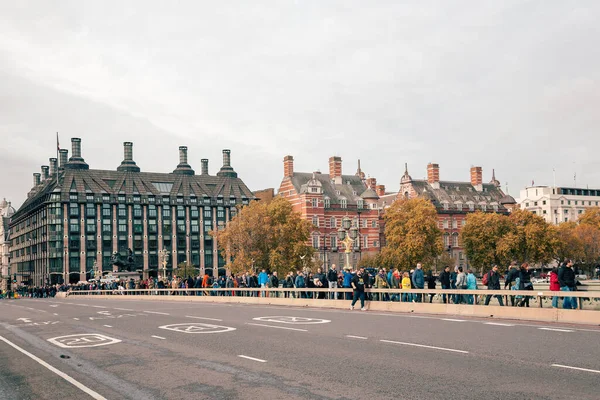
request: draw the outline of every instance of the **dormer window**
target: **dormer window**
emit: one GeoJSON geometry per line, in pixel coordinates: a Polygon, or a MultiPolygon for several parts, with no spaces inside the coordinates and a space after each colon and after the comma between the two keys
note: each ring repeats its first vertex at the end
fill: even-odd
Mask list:
{"type": "Polygon", "coordinates": [[[461,202],[457,202],[459,203],[456,203],[456,209],[458,210],[462,210],[463,207],[461,202]]]}
{"type": "Polygon", "coordinates": [[[449,206],[447,202],[444,202],[443,204],[443,208],[444,210],[448,210],[449,208],[449,206]]]}
{"type": "Polygon", "coordinates": [[[484,204],[482,204],[481,207],[482,211],[486,212],[487,210],[487,206],[484,204]]]}
{"type": "Polygon", "coordinates": [[[362,209],[364,207],[364,203],[363,199],[359,199],[357,202],[357,207],[358,209],[362,209]]]}
{"type": "Polygon", "coordinates": [[[326,208],[330,208],[330,200],[329,198],[325,198],[324,201],[324,207],[326,208]]]}
{"type": "Polygon", "coordinates": [[[353,195],[356,196],[357,194],[357,192],[355,191],[353,191],[353,195]]]}
{"type": "Polygon", "coordinates": [[[319,193],[319,188],[317,187],[311,187],[310,190],[311,193],[319,193]]]}
{"type": "Polygon", "coordinates": [[[474,204],[470,203],[472,204],[469,204],[469,211],[474,211],[474,204]]]}
{"type": "Polygon", "coordinates": [[[338,189],[336,192],[336,193],[338,196],[342,194],[341,193],[338,189]]]}
{"type": "Polygon", "coordinates": [[[340,202],[341,208],[347,208],[347,200],[345,199],[341,199],[340,202]]]}

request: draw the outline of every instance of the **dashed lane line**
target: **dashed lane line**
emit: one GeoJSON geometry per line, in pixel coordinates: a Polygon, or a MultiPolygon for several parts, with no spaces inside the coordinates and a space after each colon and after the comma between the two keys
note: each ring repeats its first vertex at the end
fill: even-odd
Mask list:
{"type": "Polygon", "coordinates": [[[571,333],[575,331],[574,330],[564,329],[552,328],[548,328],[542,327],[544,328],[537,328],[540,330],[550,331],[561,332],[571,333]]]}
{"type": "Polygon", "coordinates": [[[125,311],[134,311],[133,309],[121,308],[113,308],[114,310],[125,311]]]}
{"type": "Polygon", "coordinates": [[[437,350],[467,354],[470,352],[462,350],[445,348],[440,347],[424,345],[420,344],[403,342],[386,340],[380,340],[381,342],[395,344],[410,346],[424,348],[437,350]]]}
{"type": "Polygon", "coordinates": [[[369,338],[365,337],[350,335],[346,335],[346,337],[350,338],[359,339],[366,340],[369,338]]]}
{"type": "Polygon", "coordinates": [[[204,317],[192,316],[186,315],[185,317],[189,318],[205,320],[216,321],[222,322],[223,321],[222,319],[210,318],[204,317]]]}
{"type": "Polygon", "coordinates": [[[102,325],[105,327],[111,328],[114,326],[108,325],[102,325]]]}
{"type": "Polygon", "coordinates": [[[262,324],[250,323],[245,323],[248,325],[264,327],[279,329],[289,330],[305,332],[308,332],[308,330],[296,328],[284,327],[278,326],[274,326],[262,324]]]}
{"type": "Polygon", "coordinates": [[[516,325],[512,324],[503,323],[493,322],[486,322],[485,325],[502,326],[509,327],[513,327],[516,325]]]}
{"type": "Polygon", "coordinates": [[[152,311],[143,311],[143,312],[151,314],[166,315],[171,315],[168,313],[152,311]]]}
{"type": "Polygon", "coordinates": [[[106,398],[81,383],[70,376],[54,367],[32,354],[13,343],[1,336],[0,335],[0,340],[4,342],[30,358],[49,370],[73,385],[96,400],[107,400],[106,398]]]}
{"type": "Polygon", "coordinates": [[[150,336],[157,339],[166,340],[166,338],[160,336],[152,335],[150,336]]]}
{"type": "Polygon", "coordinates": [[[246,359],[263,363],[265,363],[268,361],[260,359],[243,355],[238,355],[238,357],[246,359]]]}
{"type": "Polygon", "coordinates": [[[445,318],[440,319],[444,321],[457,322],[466,322],[466,320],[457,319],[445,318]]]}
{"type": "Polygon", "coordinates": [[[79,318],[74,317],[73,319],[75,320],[79,320],[79,318]]]}
{"type": "Polygon", "coordinates": [[[575,367],[558,364],[552,364],[553,367],[557,367],[562,368],[575,370],[594,373],[600,374],[600,370],[587,369],[585,368],[575,367]]]}

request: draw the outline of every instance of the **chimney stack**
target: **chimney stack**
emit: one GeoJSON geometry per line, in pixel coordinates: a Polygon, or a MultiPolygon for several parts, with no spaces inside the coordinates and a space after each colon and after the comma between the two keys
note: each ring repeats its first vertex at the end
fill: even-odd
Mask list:
{"type": "Polygon", "coordinates": [[[58,167],[58,163],[57,158],[49,158],[50,166],[50,176],[52,176],[56,175],[58,167]]]}
{"type": "Polygon", "coordinates": [[[81,156],[81,138],[71,138],[72,148],[72,154],[67,164],[65,164],[65,168],[72,169],[89,169],[88,165],[81,156]]]}
{"type": "Polygon", "coordinates": [[[284,165],[284,178],[288,177],[292,177],[294,173],[294,160],[293,156],[289,155],[288,155],[283,158],[284,165]]]}
{"type": "Polygon", "coordinates": [[[377,179],[373,177],[369,177],[368,179],[367,177],[366,183],[367,187],[372,188],[370,189],[376,190],[377,183],[377,179]]]}
{"type": "Polygon", "coordinates": [[[471,181],[472,186],[474,186],[477,191],[482,191],[483,189],[483,178],[482,167],[476,166],[475,167],[471,167],[470,171],[471,181]]]}
{"type": "Polygon", "coordinates": [[[133,142],[123,142],[124,158],[122,162],[118,168],[117,166],[117,171],[140,172],[140,169],[133,160],[133,142]]]}
{"type": "Polygon", "coordinates": [[[431,186],[435,188],[439,188],[439,164],[431,163],[429,163],[427,167],[427,178],[428,182],[431,186]]]}
{"type": "Polygon", "coordinates": [[[330,179],[335,180],[338,185],[342,183],[341,179],[342,173],[342,161],[341,157],[337,156],[333,156],[329,158],[329,173],[330,179]]]}
{"type": "Polygon", "coordinates": [[[201,159],[201,175],[209,175],[208,164],[209,160],[207,159],[201,159]]]}
{"type": "Polygon", "coordinates": [[[59,169],[64,170],[66,165],[68,161],[68,150],[66,149],[60,149],[59,152],[59,156],[60,160],[59,169]]]}
{"type": "Polygon", "coordinates": [[[179,163],[177,167],[173,172],[173,173],[190,175],[194,175],[196,173],[195,172],[188,163],[187,150],[188,148],[185,146],[180,146],[179,149],[179,163]]]}
{"type": "Polygon", "coordinates": [[[45,166],[41,166],[41,176],[43,181],[47,180],[49,177],[49,166],[43,165],[45,166]]]}
{"type": "Polygon", "coordinates": [[[40,185],[40,178],[41,174],[39,173],[33,173],[33,183],[34,187],[40,185]]]}
{"type": "Polygon", "coordinates": [[[375,190],[378,196],[381,197],[385,195],[385,185],[377,185],[375,190]]]}
{"type": "Polygon", "coordinates": [[[237,174],[231,166],[231,160],[230,156],[231,150],[227,149],[222,150],[223,156],[223,165],[217,174],[217,176],[219,176],[237,178],[237,174]]]}

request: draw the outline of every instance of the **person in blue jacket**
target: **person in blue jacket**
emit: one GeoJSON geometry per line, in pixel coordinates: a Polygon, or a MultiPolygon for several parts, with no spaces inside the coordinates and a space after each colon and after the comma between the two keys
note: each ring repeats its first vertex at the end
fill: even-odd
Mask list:
{"type": "MultiPolygon", "coordinates": [[[[424,285],[425,281],[421,263],[418,263],[416,269],[413,274],[412,277],[412,282],[416,289],[424,289],[424,285]]],[[[422,293],[421,295],[420,293],[416,295],[416,302],[422,302],[422,293]]]]}

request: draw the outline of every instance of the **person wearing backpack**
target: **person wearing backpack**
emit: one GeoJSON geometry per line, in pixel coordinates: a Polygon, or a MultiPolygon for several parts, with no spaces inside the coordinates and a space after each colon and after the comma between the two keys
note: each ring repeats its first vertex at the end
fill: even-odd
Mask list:
{"type": "MultiPolygon", "coordinates": [[[[487,282],[488,290],[500,290],[500,279],[498,271],[498,266],[494,265],[492,269],[487,274],[487,282]]],[[[504,306],[503,301],[501,295],[494,295],[498,301],[500,306],[504,306]]],[[[487,295],[486,297],[485,304],[486,306],[489,305],[492,295],[487,295]]]]}

